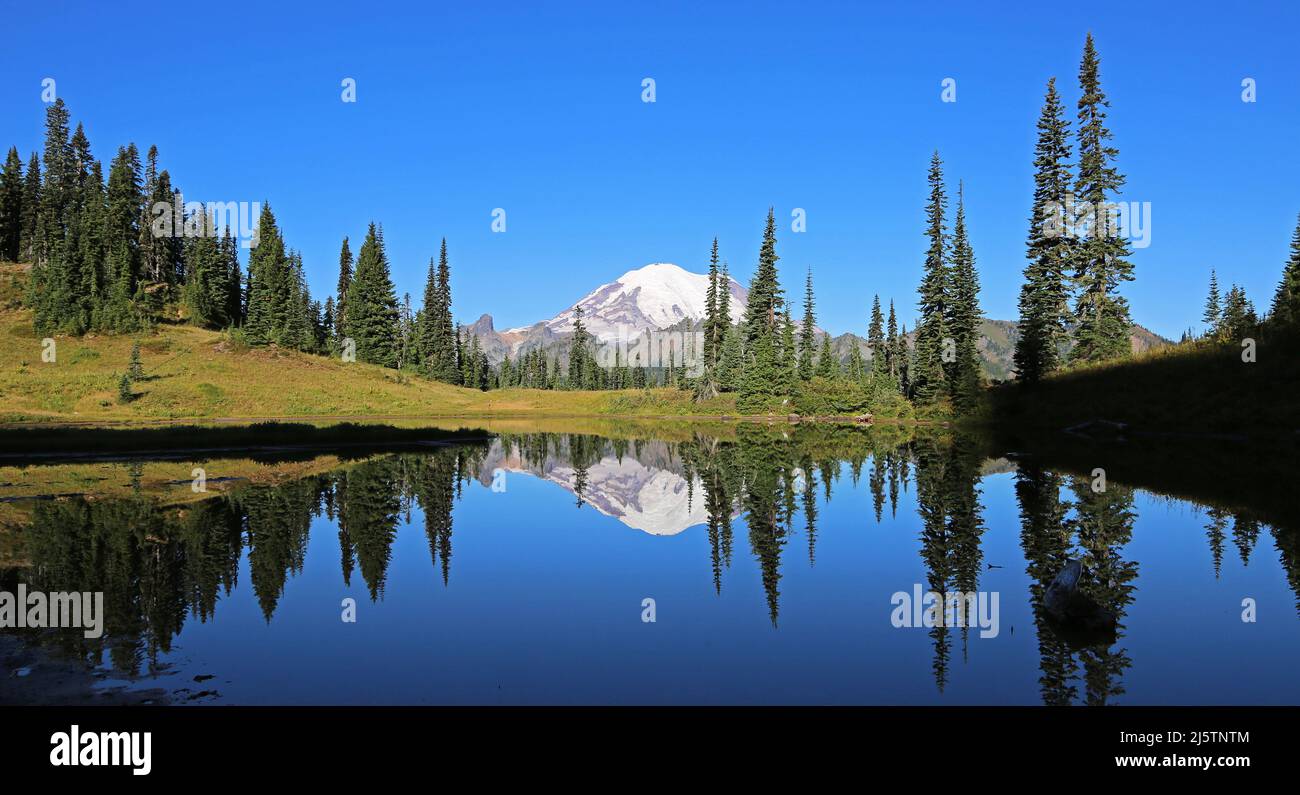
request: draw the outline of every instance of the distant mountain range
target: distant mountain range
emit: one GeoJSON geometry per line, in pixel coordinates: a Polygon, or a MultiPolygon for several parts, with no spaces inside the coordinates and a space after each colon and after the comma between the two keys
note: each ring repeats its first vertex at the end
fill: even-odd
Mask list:
{"type": "MultiPolygon", "coordinates": [[[[598,287],[559,314],[531,325],[497,332],[492,317],[486,313],[466,329],[478,339],[490,362],[498,365],[507,354],[516,361],[520,354],[540,347],[550,355],[564,356],[572,333],[576,307],[582,307],[584,326],[599,339],[615,338],[623,328],[631,337],[655,330],[698,329],[703,318],[708,284],[708,274],[696,274],[670,263],[653,263],[627,272],[614,281],[598,287]]],[[[988,378],[1006,380],[1012,373],[1012,357],[1018,333],[1016,321],[983,319],[978,346],[988,378]]],[[[1171,344],[1168,340],[1135,323],[1130,334],[1135,353],[1171,344]]],[[[851,332],[832,337],[832,349],[840,360],[846,362],[855,343],[868,357],[866,338],[851,332]]],[[[732,278],[730,312],[733,323],[741,320],[749,291],[732,278]]]]}

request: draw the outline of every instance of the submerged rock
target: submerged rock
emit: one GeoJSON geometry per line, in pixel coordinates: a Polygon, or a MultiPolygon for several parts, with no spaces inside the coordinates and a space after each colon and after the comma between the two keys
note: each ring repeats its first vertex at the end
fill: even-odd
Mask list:
{"type": "Polygon", "coordinates": [[[1114,613],[1098,603],[1083,591],[1084,570],[1081,561],[1070,558],[1045,591],[1043,603],[1044,610],[1062,629],[1113,633],[1117,620],[1114,613]]]}

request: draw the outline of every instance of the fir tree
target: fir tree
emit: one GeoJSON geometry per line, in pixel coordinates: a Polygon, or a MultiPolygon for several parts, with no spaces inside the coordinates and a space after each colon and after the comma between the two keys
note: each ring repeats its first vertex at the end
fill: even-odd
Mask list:
{"type": "Polygon", "coordinates": [[[718,367],[718,379],[719,387],[722,392],[734,392],[739,390],[743,371],[742,332],[738,326],[729,324],[725,334],[718,367]]]}
{"type": "Polygon", "coordinates": [[[814,295],[811,268],[807,271],[804,304],[804,311],[800,339],[798,362],[798,376],[805,381],[810,380],[814,374],[815,321],[814,306],[814,295]]]}
{"type": "Polygon", "coordinates": [[[432,347],[428,354],[431,358],[428,369],[433,378],[449,383],[459,383],[454,325],[452,317],[452,298],[450,280],[450,269],[447,251],[446,238],[441,244],[436,283],[435,300],[431,310],[426,306],[426,313],[431,315],[428,321],[431,325],[429,343],[432,347]]]}
{"type": "Polygon", "coordinates": [[[251,343],[262,344],[281,341],[288,316],[291,297],[289,263],[284,244],[271,206],[264,202],[258,224],[258,242],[249,255],[248,277],[246,333],[251,343]]]}
{"type": "Polygon", "coordinates": [[[588,364],[587,334],[582,317],[582,306],[574,307],[574,328],[568,360],[568,378],[570,389],[581,389],[585,386],[589,369],[588,364]]]}
{"type": "Polygon", "coordinates": [[[916,331],[914,368],[910,372],[912,393],[919,402],[926,403],[938,399],[944,392],[944,371],[942,357],[947,332],[945,325],[948,280],[945,218],[947,202],[943,184],[942,164],[937,151],[932,156],[928,177],[930,196],[926,211],[927,224],[926,233],[929,243],[925,259],[923,278],[919,290],[919,318],[916,331]]]}
{"type": "Polygon", "coordinates": [[[11,148],[0,173],[0,260],[18,261],[23,227],[23,164],[16,148],[11,148]]]}
{"type": "Polygon", "coordinates": [[[782,302],[781,290],[776,265],[777,260],[774,210],[770,208],[755,275],[751,283],[745,318],[746,343],[744,347],[744,369],[740,382],[740,397],[738,404],[742,411],[755,411],[767,406],[776,394],[780,383],[777,331],[778,317],[782,302]]]}
{"type": "Polygon", "coordinates": [[[355,341],[357,360],[394,368],[397,363],[396,339],[398,330],[398,306],[385,252],[382,233],[372,221],[357,258],[355,274],[347,294],[346,324],[349,336],[355,341]]]}
{"type": "Polygon", "coordinates": [[[953,235],[949,298],[946,308],[945,326],[954,343],[955,359],[950,370],[950,391],[958,410],[970,411],[978,400],[982,379],[980,361],[977,344],[981,315],[978,302],[979,288],[973,253],[968,240],[965,221],[963,193],[960,188],[953,235]]]}
{"type": "Polygon", "coordinates": [[[127,374],[130,381],[135,382],[143,381],[144,373],[141,356],[141,351],[139,343],[135,342],[132,347],[127,374]]]}
{"type": "MultiPolygon", "coordinates": [[[[884,376],[888,374],[888,357],[884,329],[884,320],[878,294],[873,297],[873,301],[868,330],[868,340],[871,356],[871,370],[874,376],[884,376]]],[[[858,349],[856,343],[854,348],[858,349]]]]}
{"type": "Polygon", "coordinates": [[[840,365],[833,353],[829,333],[824,333],[821,337],[821,345],[817,363],[817,376],[824,379],[837,379],[841,374],[840,365]]]}
{"type": "Polygon", "coordinates": [[[886,354],[887,372],[890,377],[897,378],[899,374],[898,370],[900,361],[901,347],[894,304],[891,298],[889,308],[887,324],[886,354]]]}
{"type": "Polygon", "coordinates": [[[1056,370],[1060,362],[1060,352],[1068,333],[1068,297],[1067,270],[1072,261],[1074,240],[1063,227],[1063,215],[1070,189],[1068,123],[1052,77],[1048,82],[1044,103],[1037,126],[1038,136],[1035,152],[1034,192],[1027,246],[1027,263],[1019,300],[1019,334],[1014,355],[1014,367],[1020,380],[1031,383],[1056,370]]]}
{"type": "Polygon", "coordinates": [[[1099,61],[1092,38],[1088,33],[1079,75],[1082,94],[1078,103],[1078,171],[1075,183],[1075,196],[1091,209],[1091,221],[1086,235],[1076,248],[1075,272],[1081,291],[1076,302],[1076,342],[1070,357],[1076,361],[1096,361],[1127,355],[1132,351],[1129,336],[1130,322],[1127,301],[1116,292],[1123,282],[1133,280],[1133,265],[1124,259],[1131,254],[1127,241],[1120,237],[1112,216],[1110,198],[1123,187],[1125,180],[1113,164],[1119,151],[1109,143],[1113,135],[1105,125],[1107,102],[1100,86],[1099,61]]]}
{"type": "Polygon", "coordinates": [[[130,403],[134,397],[130,378],[124,373],[119,381],[118,390],[118,399],[119,403],[126,404],[130,403]]]}
{"type": "Polygon", "coordinates": [[[41,206],[41,174],[39,156],[33,151],[29,159],[23,187],[20,249],[19,260],[31,263],[36,261],[39,244],[39,232],[42,215],[41,206]]]}
{"type": "Polygon", "coordinates": [[[1285,266],[1270,309],[1270,318],[1275,322],[1282,325],[1293,325],[1300,322],[1300,218],[1297,219],[1297,226],[1290,245],[1290,255],[1285,266]]]}
{"type": "Polygon", "coordinates": [[[352,282],[354,260],[349,244],[349,239],[346,235],[342,242],[339,258],[339,272],[336,291],[337,299],[335,317],[335,333],[340,340],[347,336],[346,323],[347,296],[352,282]]]}
{"type": "Polygon", "coordinates": [[[1206,326],[1206,334],[1212,336],[1216,335],[1222,314],[1221,300],[1215,272],[1212,268],[1210,278],[1208,295],[1202,319],[1206,326]]]}
{"type": "Polygon", "coordinates": [[[788,393],[801,378],[800,371],[799,351],[797,346],[794,325],[791,318],[789,303],[784,308],[782,326],[780,371],[781,377],[780,387],[782,391],[788,393]]]}

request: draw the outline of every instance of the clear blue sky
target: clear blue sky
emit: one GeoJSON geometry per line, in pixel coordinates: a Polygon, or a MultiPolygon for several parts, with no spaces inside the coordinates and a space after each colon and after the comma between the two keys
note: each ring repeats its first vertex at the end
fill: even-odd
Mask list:
{"type": "Polygon", "coordinates": [[[1152,246],[1134,253],[1138,281],[1125,287],[1136,319],[1171,337],[1198,320],[1210,267],[1267,307],[1300,209],[1300,62],[1296,3],[1059,3],[1050,13],[1018,11],[1013,4],[711,3],[300,4],[229,3],[216,10],[169,3],[164,26],[154,3],[5,2],[6,45],[0,55],[0,143],[28,153],[41,145],[41,79],[51,77],[103,161],[124,142],[159,146],[161,162],[192,201],[271,201],[290,245],[302,251],[314,295],[332,293],[340,238],[360,239],[370,219],[384,224],[397,289],[419,299],[427,262],[444,234],[449,242],[457,317],[468,322],[489,311],[500,329],[552,316],[601,283],[648,262],[671,261],[702,272],[713,235],[742,283],[753,273],[766,208],[776,207],[783,283],[798,295],[806,265],[813,265],[819,291],[819,326],[863,332],[872,293],[896,300],[911,327],[921,264],[925,172],[930,151],[940,149],[953,190],[962,178],[987,316],[1014,318],[1029,208],[1034,127],[1047,78],[1056,75],[1073,114],[1080,50],[1088,29],[1097,39],[1127,200],[1152,202],[1152,246]],[[807,233],[789,232],[790,211],[807,210],[807,233]],[[957,103],[939,101],[944,77],[957,80],[957,103]],[[507,210],[507,233],[491,233],[491,211],[507,210]],[[1244,77],[1257,80],[1258,102],[1240,101],[1244,77]],[[356,104],[339,99],[344,77],[357,80],[356,104]],[[657,102],[640,101],[644,77],[657,80],[657,102]]]}

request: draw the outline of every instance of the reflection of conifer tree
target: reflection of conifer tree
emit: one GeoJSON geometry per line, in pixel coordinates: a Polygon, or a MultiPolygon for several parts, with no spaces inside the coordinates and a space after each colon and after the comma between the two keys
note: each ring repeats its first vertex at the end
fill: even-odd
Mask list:
{"type": "Polygon", "coordinates": [[[354,543],[358,565],[372,601],[377,601],[383,595],[387,571],[401,506],[398,475],[401,468],[396,456],[365,461],[355,466],[346,473],[345,498],[340,505],[339,524],[354,543]]]}
{"type": "MultiPolygon", "coordinates": [[[[978,483],[982,458],[968,439],[958,436],[949,449],[949,462],[945,470],[945,489],[948,505],[948,536],[952,543],[953,571],[953,585],[959,593],[973,593],[979,590],[978,580],[982,565],[982,553],[980,543],[984,528],[981,515],[978,483]]],[[[963,656],[969,639],[969,620],[962,623],[963,656]]]]}
{"type": "Polygon", "coordinates": [[[1273,525],[1270,530],[1275,540],[1275,545],[1279,552],[1280,561],[1296,600],[1297,611],[1300,612],[1300,534],[1294,529],[1283,529],[1273,525]]]}
{"type": "Polygon", "coordinates": [[[184,551],[185,588],[192,615],[204,622],[214,616],[216,604],[222,590],[228,596],[236,585],[238,568],[242,550],[242,517],[234,511],[230,501],[223,498],[201,501],[182,513],[178,539],[184,551]]]}
{"type": "Polygon", "coordinates": [[[894,452],[886,453],[885,459],[888,476],[888,492],[891,511],[891,517],[896,518],[899,490],[900,469],[903,465],[901,456],[894,452]]]}
{"type": "Polygon", "coordinates": [[[415,483],[415,493],[425,519],[425,529],[432,561],[436,566],[441,558],[441,569],[444,585],[448,584],[450,567],[452,526],[452,512],[455,495],[455,481],[460,463],[461,451],[454,448],[442,448],[419,457],[415,483]]]}
{"type": "Polygon", "coordinates": [[[1020,509],[1021,527],[1021,546],[1028,564],[1026,571],[1030,578],[1030,602],[1034,615],[1040,660],[1040,691],[1045,705],[1070,705],[1077,696],[1077,688],[1071,683],[1076,675],[1077,665],[1068,644],[1047,625],[1042,603],[1048,586],[1069,558],[1071,542],[1065,519],[1066,507],[1060,499],[1062,477],[1032,465],[1021,464],[1016,474],[1015,490],[1020,509]]]}
{"type": "MultiPolygon", "coordinates": [[[[1075,496],[1075,516],[1073,524],[1087,577],[1082,588],[1095,602],[1112,612],[1117,617],[1117,640],[1122,638],[1123,616],[1132,600],[1135,587],[1131,583],[1137,576],[1137,563],[1123,560],[1119,550],[1130,541],[1134,519],[1132,489],[1110,482],[1102,493],[1093,492],[1090,479],[1074,478],[1071,486],[1075,496]]],[[[1100,705],[1125,692],[1119,679],[1131,663],[1125,649],[1096,646],[1081,651],[1087,704],[1100,705]]]]}
{"type": "Polygon", "coordinates": [[[273,487],[251,487],[238,495],[238,504],[245,511],[249,567],[253,589],[268,623],[282,594],[289,572],[300,572],[303,564],[313,509],[318,500],[317,484],[312,480],[293,482],[273,487]]]}
{"type": "Polygon", "coordinates": [[[1211,506],[1207,511],[1207,516],[1209,520],[1206,525],[1206,531],[1212,555],[1215,577],[1219,580],[1226,536],[1228,512],[1211,506]]]}
{"type": "MultiPolygon", "coordinates": [[[[926,567],[928,588],[942,597],[952,579],[952,541],[949,536],[944,495],[944,461],[941,452],[931,443],[919,443],[915,450],[917,509],[922,526],[921,537],[921,555],[926,567]]],[[[948,629],[941,620],[929,632],[935,646],[933,668],[937,689],[942,692],[946,684],[948,663],[950,655],[948,629]]]]}
{"type": "Polygon", "coordinates": [[[872,466],[869,478],[869,487],[872,495],[874,512],[877,524],[881,523],[885,496],[886,466],[880,453],[875,453],[872,458],[872,466]]]}
{"type": "Polygon", "coordinates": [[[738,431],[745,485],[741,500],[748,515],[749,537],[751,548],[759,564],[770,617],[774,627],[777,623],[779,608],[780,556],[786,540],[786,529],[780,520],[783,500],[781,471],[775,463],[785,459],[776,443],[761,430],[742,427],[738,431]]]}
{"type": "Polygon", "coordinates": [[[813,465],[810,458],[806,457],[802,461],[801,466],[806,474],[807,480],[802,497],[805,526],[808,539],[809,559],[810,565],[815,563],[816,525],[817,512],[815,484],[813,469],[813,465]]]}
{"type": "Polygon", "coordinates": [[[1260,531],[1259,522],[1244,513],[1236,513],[1233,517],[1232,537],[1241,558],[1243,565],[1248,565],[1250,556],[1257,541],[1260,531]]]}

